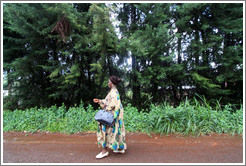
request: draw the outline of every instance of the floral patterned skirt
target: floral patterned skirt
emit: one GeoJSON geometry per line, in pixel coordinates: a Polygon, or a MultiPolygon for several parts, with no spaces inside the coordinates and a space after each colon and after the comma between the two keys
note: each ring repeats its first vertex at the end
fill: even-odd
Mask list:
{"type": "Polygon", "coordinates": [[[115,150],[120,149],[118,150],[126,149],[125,134],[125,129],[123,119],[119,119],[117,118],[115,123],[111,126],[107,126],[100,123],[98,123],[97,139],[98,143],[98,147],[102,147],[105,148],[105,147],[115,150]]]}

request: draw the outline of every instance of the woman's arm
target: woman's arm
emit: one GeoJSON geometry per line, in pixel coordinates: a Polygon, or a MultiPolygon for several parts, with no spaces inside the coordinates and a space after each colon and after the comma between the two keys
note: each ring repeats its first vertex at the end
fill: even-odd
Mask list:
{"type": "Polygon", "coordinates": [[[99,99],[98,103],[103,110],[106,106],[106,99],[101,99],[103,100],[99,99]]]}
{"type": "Polygon", "coordinates": [[[111,93],[110,91],[111,98],[107,105],[106,110],[110,111],[113,110],[114,112],[114,118],[115,118],[119,115],[120,103],[120,99],[118,91],[112,91],[111,93]]]}

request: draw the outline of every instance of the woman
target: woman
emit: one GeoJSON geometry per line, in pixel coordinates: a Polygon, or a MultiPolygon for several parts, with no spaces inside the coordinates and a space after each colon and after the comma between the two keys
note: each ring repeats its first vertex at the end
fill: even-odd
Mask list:
{"type": "Polygon", "coordinates": [[[115,121],[114,125],[110,126],[109,127],[100,123],[98,123],[98,127],[97,136],[98,146],[103,148],[102,152],[97,155],[96,158],[100,159],[105,157],[109,155],[109,149],[111,149],[116,153],[125,153],[126,146],[125,137],[125,130],[123,118],[123,106],[122,106],[118,90],[117,91],[116,85],[122,81],[119,78],[115,76],[111,76],[108,81],[108,85],[111,89],[106,98],[102,100],[98,99],[93,99],[94,102],[99,104],[102,109],[106,109],[108,111],[112,111],[114,115],[115,121]]]}

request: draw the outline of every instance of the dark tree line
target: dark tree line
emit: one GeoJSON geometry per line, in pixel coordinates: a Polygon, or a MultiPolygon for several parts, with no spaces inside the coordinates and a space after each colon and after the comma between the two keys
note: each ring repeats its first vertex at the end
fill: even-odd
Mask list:
{"type": "Polygon", "coordinates": [[[243,93],[243,4],[233,3],[151,3],[97,4],[75,3],[71,4],[48,4],[8,3],[3,5],[3,42],[4,48],[3,52],[4,70],[7,74],[7,82],[4,87],[10,94],[4,98],[5,109],[25,108],[37,106],[47,106],[64,104],[69,107],[78,104],[82,101],[91,105],[93,97],[102,98],[108,93],[107,82],[110,75],[119,76],[124,82],[118,86],[122,100],[140,108],[147,108],[150,103],[157,103],[166,100],[175,105],[188,98],[192,98],[196,94],[204,96],[213,103],[218,99],[222,104],[227,103],[237,104],[242,103],[243,93]],[[113,18],[115,14],[120,22],[118,26],[120,31],[120,38],[113,25],[113,18]],[[130,58],[131,63],[127,64],[130,58]]]}

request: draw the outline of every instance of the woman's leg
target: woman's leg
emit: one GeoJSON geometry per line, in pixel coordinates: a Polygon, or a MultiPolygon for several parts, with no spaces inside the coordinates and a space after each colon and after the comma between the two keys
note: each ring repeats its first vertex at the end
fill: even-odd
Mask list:
{"type": "Polygon", "coordinates": [[[105,148],[103,148],[102,154],[106,154],[104,153],[108,152],[108,150],[106,146],[105,148]]]}

